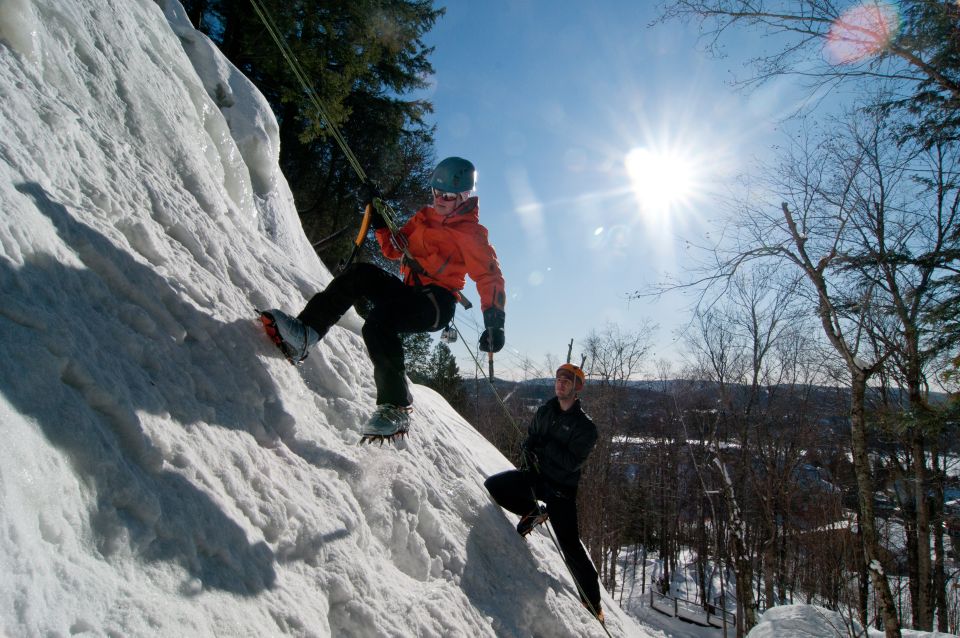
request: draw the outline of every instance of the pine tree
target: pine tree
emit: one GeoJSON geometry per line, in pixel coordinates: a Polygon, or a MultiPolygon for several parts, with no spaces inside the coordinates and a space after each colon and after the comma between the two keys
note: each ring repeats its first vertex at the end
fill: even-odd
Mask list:
{"type": "Polygon", "coordinates": [[[414,383],[421,384],[427,384],[430,377],[430,353],[432,345],[432,336],[428,333],[422,332],[420,333],[408,333],[401,335],[404,349],[407,374],[414,383]]]}
{"type": "Polygon", "coordinates": [[[405,96],[425,86],[432,69],[428,57],[432,51],[421,39],[443,13],[426,0],[257,0],[266,8],[308,78],[331,121],[322,121],[250,3],[233,0],[184,0],[184,6],[190,16],[236,66],[254,82],[270,103],[280,125],[280,165],[292,189],[305,232],[329,267],[334,267],[347,252],[359,220],[360,181],[341,150],[330,136],[330,125],[338,127],[368,176],[378,183],[385,197],[400,210],[410,210],[427,199],[427,179],[433,163],[433,129],[423,119],[432,109],[430,102],[405,96]]]}
{"type": "Polygon", "coordinates": [[[467,404],[465,388],[456,360],[449,347],[444,342],[438,342],[435,346],[429,360],[428,369],[428,377],[424,383],[443,396],[454,409],[463,414],[467,404]]]}

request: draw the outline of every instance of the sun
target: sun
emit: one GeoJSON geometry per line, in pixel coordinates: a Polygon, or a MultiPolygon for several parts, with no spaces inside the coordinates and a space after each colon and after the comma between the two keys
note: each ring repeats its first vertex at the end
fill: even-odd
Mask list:
{"type": "Polygon", "coordinates": [[[626,170],[629,176],[634,193],[645,214],[658,216],[667,215],[681,206],[688,205],[695,194],[697,184],[695,165],[691,159],[676,151],[637,147],[629,151],[624,160],[626,170]]]}

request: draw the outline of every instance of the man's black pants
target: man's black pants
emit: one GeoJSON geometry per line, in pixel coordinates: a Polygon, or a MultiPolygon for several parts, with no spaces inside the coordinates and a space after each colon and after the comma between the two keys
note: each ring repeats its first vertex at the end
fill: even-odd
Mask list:
{"type": "Polygon", "coordinates": [[[404,354],[400,334],[440,330],[448,324],[454,314],[455,298],[451,292],[439,286],[412,286],[404,284],[400,279],[371,264],[359,263],[350,266],[332,280],[325,290],[315,295],[297,317],[315,330],[323,337],[351,306],[362,298],[370,299],[373,306],[362,328],[362,335],[374,367],[374,374],[377,391],[377,404],[409,405],[413,402],[405,377],[404,354]]]}
{"type": "Polygon", "coordinates": [[[575,488],[556,488],[547,483],[544,479],[530,472],[511,470],[488,477],[484,485],[498,505],[520,516],[530,513],[537,505],[536,500],[545,502],[548,515],[563,555],[589,603],[596,609],[600,608],[600,591],[597,573],[582,544],[579,537],[575,488]]]}

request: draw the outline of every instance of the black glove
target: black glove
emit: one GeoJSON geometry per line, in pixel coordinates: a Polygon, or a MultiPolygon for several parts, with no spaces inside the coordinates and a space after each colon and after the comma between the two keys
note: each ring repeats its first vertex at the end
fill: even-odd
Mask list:
{"type": "Polygon", "coordinates": [[[370,226],[374,231],[388,227],[385,221],[375,206],[371,214],[370,222],[370,226]]]}
{"type": "Polygon", "coordinates": [[[382,196],[377,185],[370,181],[366,181],[361,186],[360,193],[362,204],[364,208],[369,204],[373,209],[371,214],[370,225],[375,231],[386,227],[386,223],[382,217],[374,203],[374,199],[382,199],[382,196]]]}
{"type": "Polygon", "coordinates": [[[359,193],[361,200],[361,206],[365,207],[368,203],[372,205],[375,199],[382,199],[383,197],[378,187],[374,182],[367,180],[360,185],[359,193]]]}
{"type": "Polygon", "coordinates": [[[503,347],[505,343],[505,336],[504,329],[505,315],[504,311],[497,308],[492,307],[483,312],[485,329],[480,337],[479,344],[479,349],[484,352],[490,352],[495,353],[500,351],[503,347]]]}

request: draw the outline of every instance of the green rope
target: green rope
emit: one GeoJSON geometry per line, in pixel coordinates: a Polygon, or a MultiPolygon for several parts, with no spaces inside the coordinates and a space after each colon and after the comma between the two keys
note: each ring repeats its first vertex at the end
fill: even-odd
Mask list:
{"type": "Polygon", "coordinates": [[[586,601],[586,605],[591,613],[599,622],[607,635],[612,637],[604,622],[599,620],[598,612],[589,601],[584,591],[576,577],[575,577],[568,561],[562,550],[551,526],[545,525],[549,536],[561,557],[575,585],[582,600],[586,601]]]}
{"type": "MultiPolygon", "coordinates": [[[[522,436],[523,432],[510,413],[504,401],[500,396],[493,383],[485,374],[482,366],[478,358],[471,349],[467,348],[480,373],[487,379],[492,391],[508,420],[518,433],[522,436]]],[[[455,322],[451,321],[451,324],[456,332],[460,340],[466,345],[466,341],[455,322]]]]}
{"type": "MultiPolygon", "coordinates": [[[[368,177],[356,156],[352,151],[343,134],[328,112],[298,60],[281,34],[279,29],[269,12],[260,0],[249,0],[267,31],[281,52],[291,71],[316,110],[322,122],[339,147],[361,181],[367,183],[368,177]]],[[[391,230],[396,230],[396,213],[387,203],[377,198],[374,203],[378,211],[388,213],[391,230]]]]}
{"type": "Polygon", "coordinates": [[[270,35],[286,60],[292,72],[299,82],[323,121],[326,125],[331,135],[340,147],[349,162],[361,180],[367,182],[367,177],[358,160],[349,147],[340,130],[336,125],[323,105],[296,57],[280,34],[279,30],[265,6],[258,0],[250,0],[253,7],[270,35]]]}
{"type": "MultiPolygon", "coordinates": [[[[343,153],[359,178],[364,183],[369,183],[368,177],[359,161],[349,146],[341,131],[327,111],[304,70],[282,35],[271,15],[260,0],[249,0],[268,33],[278,47],[292,72],[316,110],[322,122],[343,153]]],[[[406,239],[399,231],[397,223],[398,215],[389,204],[376,196],[372,203],[387,225],[399,250],[411,259],[406,239]]]]}

